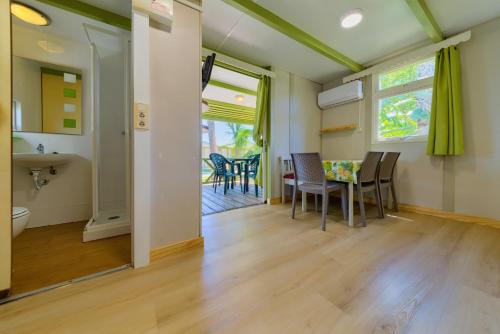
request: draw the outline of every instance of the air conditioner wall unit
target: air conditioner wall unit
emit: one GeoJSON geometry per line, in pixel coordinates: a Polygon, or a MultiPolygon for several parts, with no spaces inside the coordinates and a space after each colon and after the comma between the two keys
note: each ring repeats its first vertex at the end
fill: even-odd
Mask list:
{"type": "Polygon", "coordinates": [[[361,80],[356,80],[345,84],[325,91],[318,94],[318,104],[321,109],[327,109],[339,105],[360,100],[363,99],[363,84],[361,80]]]}

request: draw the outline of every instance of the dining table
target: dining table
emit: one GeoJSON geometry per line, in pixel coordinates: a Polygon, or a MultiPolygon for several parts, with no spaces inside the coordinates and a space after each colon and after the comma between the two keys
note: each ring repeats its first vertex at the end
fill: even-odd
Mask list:
{"type": "MultiPolygon", "coordinates": [[[[322,163],[327,181],[332,181],[346,183],[348,186],[348,224],[350,227],[354,227],[354,202],[353,198],[354,192],[354,184],[357,184],[358,171],[361,169],[362,164],[362,160],[323,160],[322,163]]],[[[307,211],[307,202],[305,199],[306,194],[303,193],[302,208],[303,212],[307,211]]]]}

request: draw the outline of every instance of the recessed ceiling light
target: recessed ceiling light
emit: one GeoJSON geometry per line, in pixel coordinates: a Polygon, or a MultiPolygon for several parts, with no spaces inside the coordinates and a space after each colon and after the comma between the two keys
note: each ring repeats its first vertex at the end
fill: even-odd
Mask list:
{"type": "Polygon", "coordinates": [[[34,8],[24,4],[16,2],[11,2],[11,13],[18,18],[23,21],[33,25],[42,26],[46,26],[50,24],[50,18],[40,11],[34,8]]]}
{"type": "Polygon", "coordinates": [[[352,28],[356,26],[362,21],[363,17],[362,11],[359,9],[355,9],[349,11],[343,15],[340,19],[340,23],[342,27],[343,28],[348,29],[352,28]]]}
{"type": "Polygon", "coordinates": [[[61,46],[53,42],[45,40],[41,40],[37,42],[38,46],[44,50],[45,51],[49,53],[57,54],[64,53],[64,48],[61,46]]]}
{"type": "Polygon", "coordinates": [[[236,95],[235,98],[236,101],[241,103],[242,102],[244,101],[245,97],[242,95],[236,95]]]}

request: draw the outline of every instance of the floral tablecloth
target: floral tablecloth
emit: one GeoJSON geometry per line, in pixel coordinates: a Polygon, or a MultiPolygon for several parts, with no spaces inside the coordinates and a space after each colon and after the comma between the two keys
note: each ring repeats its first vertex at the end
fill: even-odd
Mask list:
{"type": "Polygon", "coordinates": [[[323,160],[323,166],[325,171],[326,177],[328,181],[353,182],[355,185],[357,182],[357,173],[360,169],[362,164],[362,160],[323,160]]]}

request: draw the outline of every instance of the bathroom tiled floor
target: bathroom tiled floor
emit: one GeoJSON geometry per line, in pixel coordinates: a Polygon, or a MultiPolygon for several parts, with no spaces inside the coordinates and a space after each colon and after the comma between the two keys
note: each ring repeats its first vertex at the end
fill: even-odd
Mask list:
{"type": "Polygon", "coordinates": [[[87,275],[122,266],[131,262],[131,240],[130,235],[126,235],[84,243],[82,241],[82,234],[86,222],[77,222],[30,229],[25,230],[13,243],[13,259],[12,294],[16,295],[87,275]]]}

